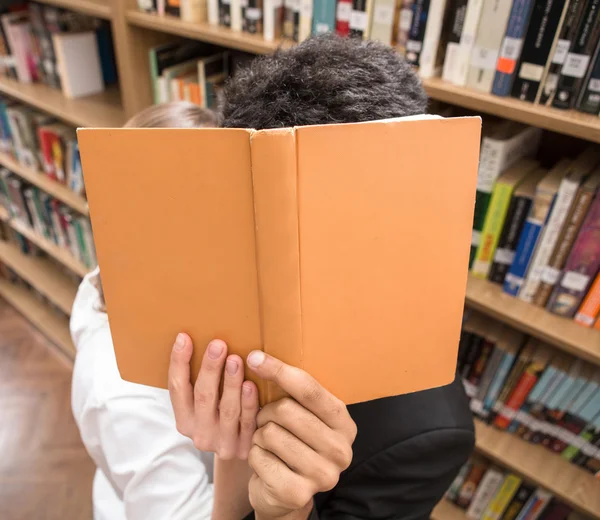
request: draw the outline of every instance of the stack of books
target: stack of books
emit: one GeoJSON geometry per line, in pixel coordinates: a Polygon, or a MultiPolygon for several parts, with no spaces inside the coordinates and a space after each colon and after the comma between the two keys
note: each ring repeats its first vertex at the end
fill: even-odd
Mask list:
{"type": "Polygon", "coordinates": [[[554,497],[549,491],[525,481],[516,474],[506,471],[480,456],[473,456],[461,469],[446,494],[447,499],[466,511],[465,515],[470,520],[582,520],[586,517],[572,511],[570,507],[554,497]]]}
{"type": "Polygon", "coordinates": [[[600,478],[600,368],[556,350],[534,338],[528,337],[502,324],[473,311],[466,318],[461,335],[458,360],[458,370],[471,401],[471,408],[475,416],[498,429],[509,432],[530,443],[544,446],[550,451],[600,478]]]}
{"type": "Polygon", "coordinates": [[[24,83],[40,82],[61,89],[66,97],[76,98],[102,92],[106,85],[117,83],[117,76],[110,23],[81,14],[54,7],[31,2],[0,9],[0,75],[15,79],[24,83]]]}
{"type": "Polygon", "coordinates": [[[597,116],[600,112],[600,0],[499,0],[486,2],[481,0],[169,0],[137,0],[142,11],[179,16],[187,22],[205,22],[252,34],[261,34],[268,42],[281,37],[300,42],[311,35],[332,32],[357,38],[378,40],[395,47],[417,68],[422,78],[438,76],[451,83],[504,97],[510,97],[563,109],[574,108],[597,116]]]}

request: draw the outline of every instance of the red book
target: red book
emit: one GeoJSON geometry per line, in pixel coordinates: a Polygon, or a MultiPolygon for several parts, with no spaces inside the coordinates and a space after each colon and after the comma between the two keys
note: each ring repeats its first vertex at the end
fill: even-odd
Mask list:
{"type": "Polygon", "coordinates": [[[518,382],[500,411],[494,422],[495,426],[501,429],[505,429],[510,425],[514,418],[516,413],[521,407],[536,383],[539,377],[545,368],[550,358],[551,353],[549,349],[534,339],[529,341],[537,343],[536,349],[531,360],[522,374],[518,382]]]}
{"type": "Polygon", "coordinates": [[[57,180],[54,164],[53,153],[52,155],[53,133],[47,126],[39,126],[37,130],[42,153],[44,173],[54,180],[57,180]]]}
{"type": "Polygon", "coordinates": [[[350,29],[350,20],[352,9],[352,0],[338,0],[336,14],[336,32],[341,36],[348,36],[350,29]]]}

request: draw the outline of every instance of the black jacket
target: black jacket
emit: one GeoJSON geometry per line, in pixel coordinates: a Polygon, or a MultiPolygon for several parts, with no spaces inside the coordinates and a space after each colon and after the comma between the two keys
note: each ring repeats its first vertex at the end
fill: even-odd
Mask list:
{"type": "Polygon", "coordinates": [[[332,491],[317,495],[311,520],[344,520],[367,519],[428,520],[433,508],[441,499],[462,465],[472,452],[474,444],[474,428],[468,401],[458,376],[453,383],[444,387],[406,395],[381,399],[349,406],[349,411],[358,428],[358,433],[353,448],[353,463],[341,476],[338,484],[332,491]]]}

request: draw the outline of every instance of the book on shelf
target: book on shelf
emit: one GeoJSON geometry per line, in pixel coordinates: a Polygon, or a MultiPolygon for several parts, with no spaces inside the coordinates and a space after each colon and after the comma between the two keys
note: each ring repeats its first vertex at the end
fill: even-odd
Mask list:
{"type": "MultiPolygon", "coordinates": [[[[319,35],[336,31],[336,9],[337,5],[336,0],[315,0],[313,7],[312,34],[319,35]]],[[[385,26],[385,18],[386,8],[391,8],[393,23],[393,0],[375,0],[376,7],[375,11],[379,13],[378,19],[382,25],[385,26]]],[[[378,38],[385,35],[385,28],[383,27],[377,31],[378,38]]],[[[391,23],[390,26],[390,37],[387,43],[391,44],[391,23]]]]}
{"type": "Polygon", "coordinates": [[[219,24],[227,28],[231,28],[231,0],[218,0],[219,12],[219,24]]]}
{"type": "Polygon", "coordinates": [[[522,482],[517,491],[503,513],[502,518],[504,520],[515,520],[528,501],[535,491],[535,486],[526,482],[522,482]]]}
{"type": "Polygon", "coordinates": [[[181,15],[181,0],[162,0],[164,3],[164,14],[167,14],[178,17],[181,15]]]}
{"type": "Polygon", "coordinates": [[[473,206],[481,122],[479,118],[444,119],[433,115],[385,121],[258,131],[235,129],[80,129],[78,133],[99,261],[120,371],[124,378],[163,387],[166,383],[165,349],[183,326],[201,348],[212,337],[223,337],[240,356],[258,347],[310,372],[347,403],[448,383],[455,378],[457,348],[464,302],[471,213],[473,206]],[[329,344],[361,345],[366,331],[377,330],[379,356],[348,356],[337,378],[327,369],[329,344]],[[189,235],[189,223],[205,221],[210,216],[211,226],[193,228],[197,247],[217,249],[221,254],[204,259],[205,267],[198,269],[197,253],[191,247],[192,263],[187,254],[157,255],[173,249],[163,240],[179,242],[189,235]],[[136,285],[168,271],[171,282],[162,296],[132,306],[136,285]],[[433,206],[447,215],[427,237],[401,231],[415,219],[427,216],[433,206]],[[417,303],[431,298],[445,304],[433,336],[417,303]],[[407,175],[397,176],[397,160],[385,152],[401,144],[407,175]],[[199,295],[218,290],[224,307],[214,299],[200,321],[196,317],[206,303],[199,295]],[[154,327],[140,327],[135,317],[160,312],[163,317],[154,327]],[[435,180],[440,193],[426,203],[415,195],[435,180]],[[407,338],[421,346],[418,352],[398,351],[398,337],[407,338]],[[135,352],[127,347],[144,343],[148,363],[142,371],[135,352]],[[448,251],[443,272],[430,268],[440,247],[448,251]],[[171,289],[180,294],[176,301],[186,301],[184,308],[167,310],[160,302],[172,301],[171,289]],[[423,154],[421,145],[434,139],[443,147],[438,154],[423,154]],[[396,369],[391,360],[401,357],[406,377],[385,376],[396,369]],[[427,272],[431,292],[412,283],[427,272]],[[179,172],[166,184],[158,181],[166,169],[179,172]],[[363,177],[364,167],[376,161],[375,177],[363,177]],[[144,176],[147,190],[128,189],[140,185],[134,171],[144,176]],[[322,307],[322,290],[338,296],[322,307]],[[338,203],[333,217],[329,200],[334,192],[338,203]],[[407,317],[401,329],[397,319],[398,311],[407,317]],[[369,243],[369,258],[376,259],[377,268],[363,253],[369,243]],[[358,313],[365,317],[360,323],[348,318],[358,313]],[[158,262],[139,262],[139,254],[158,262]],[[184,198],[193,194],[194,203],[183,203],[184,198]],[[188,161],[190,156],[203,157],[201,162],[188,161]],[[234,291],[236,307],[227,302],[234,291]],[[427,360],[436,356],[435,371],[427,360]],[[350,376],[360,372],[360,385],[350,376]],[[119,258],[111,252],[119,243],[119,258]],[[407,250],[418,251],[418,255],[404,255],[407,250]],[[171,275],[178,272],[181,284],[171,275]],[[122,188],[115,194],[114,182],[122,188]]]}
{"type": "Polygon", "coordinates": [[[534,304],[542,307],[546,305],[557,282],[582,225],[597,191],[600,186],[600,171],[596,170],[587,178],[578,191],[573,202],[565,224],[557,241],[556,245],[542,274],[540,286],[533,300],[534,304]]]}
{"type": "Polygon", "coordinates": [[[392,45],[395,11],[395,0],[373,0],[373,14],[369,33],[371,39],[380,41],[388,45],[392,45]]]}
{"type": "Polygon", "coordinates": [[[534,5],[537,5],[535,0],[515,0],[512,5],[505,34],[501,45],[496,67],[495,75],[491,91],[494,94],[500,96],[509,96],[515,76],[525,37],[534,5]]]}
{"type": "Polygon", "coordinates": [[[573,317],[580,305],[589,287],[600,267],[600,192],[597,192],[567,260],[565,266],[549,300],[547,308],[552,312],[564,316],[573,317]]]}
{"type": "Polygon", "coordinates": [[[566,174],[562,179],[554,202],[545,225],[539,239],[539,244],[534,253],[524,282],[519,293],[519,298],[529,303],[533,301],[540,286],[542,275],[547,266],[563,228],[566,224],[568,215],[581,184],[598,163],[600,159],[600,148],[592,146],[588,148],[574,161],[569,166],[566,174]]]}
{"type": "Polygon", "coordinates": [[[139,10],[143,12],[152,13],[158,12],[157,11],[157,0],[137,0],[137,5],[139,10]]]}
{"type": "Polygon", "coordinates": [[[369,39],[369,31],[371,23],[373,4],[374,0],[353,0],[352,4],[352,8],[349,26],[349,36],[365,40],[369,39]]]}
{"type": "Polygon", "coordinates": [[[544,77],[550,65],[552,50],[558,40],[561,25],[565,18],[569,3],[559,0],[535,0],[530,23],[523,44],[523,48],[511,91],[512,97],[531,102],[535,101],[539,90],[544,81],[544,77]]]}
{"type": "Polygon", "coordinates": [[[445,498],[453,502],[455,501],[462,486],[472,467],[471,459],[462,465],[453,481],[448,489],[445,494],[445,498]]]}
{"type": "Polygon", "coordinates": [[[207,18],[207,4],[206,0],[180,0],[180,15],[182,20],[191,23],[198,23],[205,22],[207,18]]]}
{"type": "Polygon", "coordinates": [[[443,64],[449,29],[448,24],[451,22],[450,9],[454,7],[451,1],[443,0],[431,0],[428,12],[426,27],[423,39],[423,44],[419,62],[419,75],[423,78],[429,78],[439,74],[443,64]]]}
{"type": "Polygon", "coordinates": [[[522,159],[502,173],[495,182],[481,232],[481,239],[475,255],[472,271],[473,275],[486,279],[490,270],[497,246],[515,189],[529,176],[533,175],[540,165],[537,161],[530,159],[522,159]]]}
{"type": "Polygon", "coordinates": [[[588,0],[579,20],[575,34],[561,71],[552,104],[556,108],[566,109],[574,107],[590,61],[600,38],[600,0],[588,0]]]}
{"type": "Polygon", "coordinates": [[[503,483],[505,476],[503,471],[499,468],[492,466],[486,470],[476,490],[469,506],[466,512],[466,516],[471,520],[480,520],[485,512],[488,505],[496,495],[503,483]]]}
{"type": "Polygon", "coordinates": [[[341,36],[348,36],[350,31],[350,24],[352,9],[352,0],[338,0],[336,10],[336,33],[341,36]]]}
{"type": "Polygon", "coordinates": [[[500,123],[490,125],[488,130],[484,124],[484,137],[482,141],[477,186],[475,214],[473,226],[472,243],[469,265],[471,267],[478,248],[481,243],[481,234],[488,208],[494,183],[503,170],[511,166],[521,158],[534,155],[538,148],[541,136],[541,131],[532,127],[528,127],[509,121],[501,121],[500,123]]]}
{"type": "Polygon", "coordinates": [[[596,276],[596,277],[574,318],[577,323],[587,327],[592,327],[596,321],[600,316],[600,271],[596,276]]]}
{"type": "Polygon", "coordinates": [[[505,292],[513,296],[518,295],[525,280],[541,234],[546,224],[556,197],[561,182],[568,171],[570,163],[569,159],[561,159],[552,169],[537,185],[531,210],[523,228],[515,253],[515,257],[505,278],[503,288],[505,292]]]}
{"type": "Polygon", "coordinates": [[[461,38],[469,1],[467,0],[455,0],[449,8],[450,21],[448,29],[447,41],[443,63],[442,75],[442,79],[448,82],[452,82],[456,70],[458,66],[457,61],[461,38]]]}
{"type": "Polygon", "coordinates": [[[523,480],[515,474],[508,474],[504,479],[502,484],[497,491],[494,497],[490,502],[483,515],[483,520],[495,520],[502,517],[506,509],[512,500],[523,480]]]}
{"type": "Polygon", "coordinates": [[[245,9],[248,4],[248,0],[229,0],[230,28],[232,31],[241,32],[243,28],[243,24],[245,9]]]}
{"type": "Polygon", "coordinates": [[[412,12],[411,25],[406,46],[405,58],[413,66],[418,67],[420,62],[420,58],[423,46],[423,42],[425,34],[430,4],[430,0],[414,0],[412,7],[412,12]]]}
{"type": "Polygon", "coordinates": [[[292,40],[298,41],[299,37],[300,10],[301,4],[301,0],[284,0],[283,4],[284,8],[283,13],[283,36],[292,40]]]}
{"type": "MultiPolygon", "coordinates": [[[[313,0],[300,0],[300,13],[298,25],[298,41],[301,42],[310,37],[312,29],[312,25],[313,11],[314,7],[313,4],[313,0]]],[[[368,0],[367,4],[372,3],[372,0],[368,0]]],[[[369,36],[365,36],[365,40],[366,38],[369,36]]],[[[368,26],[367,29],[368,32],[368,26]]]]}
{"type": "Polygon", "coordinates": [[[512,0],[496,0],[492,2],[484,2],[474,45],[470,58],[469,69],[467,77],[466,86],[485,92],[490,93],[495,74],[496,65],[503,37],[505,32],[512,3],[512,0]]]}
{"type": "Polygon", "coordinates": [[[473,460],[470,469],[461,486],[455,501],[458,506],[466,509],[469,507],[473,499],[477,489],[483,478],[489,466],[488,460],[478,457],[473,457],[473,460]]]}
{"type": "Polygon", "coordinates": [[[263,0],[263,37],[268,41],[273,41],[276,39],[281,37],[283,32],[283,0],[263,0]]]}
{"type": "Polygon", "coordinates": [[[600,42],[599,40],[596,50],[594,59],[589,69],[581,90],[580,96],[575,107],[580,111],[596,115],[600,115],[600,42]]]}
{"type": "Polygon", "coordinates": [[[462,29],[459,46],[456,55],[456,68],[453,77],[453,83],[460,86],[465,86],[468,78],[470,62],[477,36],[477,32],[480,24],[482,11],[484,4],[484,0],[469,0],[462,29]]]}
{"type": "Polygon", "coordinates": [[[402,55],[406,55],[408,42],[410,37],[410,32],[412,25],[414,0],[399,0],[400,11],[399,15],[397,32],[396,37],[396,45],[398,50],[402,55]]]}

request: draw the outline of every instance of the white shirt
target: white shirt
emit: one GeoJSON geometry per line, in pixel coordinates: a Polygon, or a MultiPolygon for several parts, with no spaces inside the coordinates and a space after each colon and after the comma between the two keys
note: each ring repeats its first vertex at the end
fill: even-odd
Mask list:
{"type": "Polygon", "coordinates": [[[77,352],[73,375],[72,408],[84,445],[97,466],[93,489],[94,520],[182,520],[210,518],[213,504],[212,475],[212,456],[197,451],[191,441],[177,432],[172,408],[167,391],[126,382],[121,379],[117,367],[107,316],[99,310],[99,295],[90,278],[98,273],[97,269],[83,279],[74,302],[70,324],[71,333],[77,352]]]}

